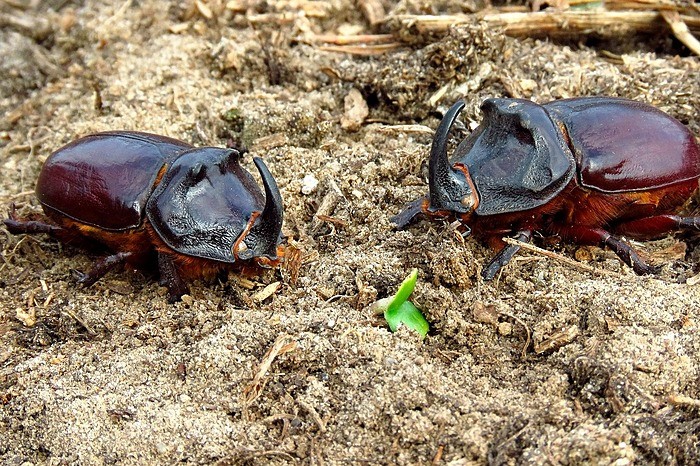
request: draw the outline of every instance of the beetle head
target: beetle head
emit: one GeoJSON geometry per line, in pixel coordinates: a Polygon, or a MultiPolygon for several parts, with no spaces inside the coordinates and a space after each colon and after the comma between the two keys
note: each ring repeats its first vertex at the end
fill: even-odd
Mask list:
{"type": "Polygon", "coordinates": [[[429,195],[430,203],[427,209],[432,212],[439,211],[450,211],[460,214],[468,214],[474,211],[478,205],[479,199],[466,165],[459,163],[452,165],[447,154],[447,142],[450,130],[455,121],[465,104],[460,100],[451,107],[443,118],[436,131],[431,150],[431,154],[429,162],[429,195]]]}
{"type": "Polygon", "coordinates": [[[256,158],[255,163],[261,175],[265,191],[265,198],[251,175],[239,163],[240,155],[236,150],[208,147],[183,152],[172,162],[148,201],[146,212],[151,225],[166,244],[179,253],[228,263],[256,258],[276,259],[276,249],[280,239],[283,211],[281,197],[274,179],[260,158],[256,158]]]}
{"type": "Polygon", "coordinates": [[[476,215],[490,215],[527,210],[537,207],[549,201],[568,184],[575,173],[575,161],[563,132],[544,107],[532,101],[520,99],[493,98],[485,100],[482,105],[483,120],[479,127],[459,145],[455,152],[455,160],[468,166],[475,186],[478,190],[480,202],[475,210],[476,215]]]}

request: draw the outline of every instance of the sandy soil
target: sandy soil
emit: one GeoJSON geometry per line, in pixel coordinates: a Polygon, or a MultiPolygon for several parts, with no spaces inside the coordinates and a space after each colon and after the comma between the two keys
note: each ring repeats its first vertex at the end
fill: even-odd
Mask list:
{"type": "MultiPolygon", "coordinates": [[[[568,42],[512,38],[474,23],[434,36],[399,30],[406,43],[385,54],[367,57],[330,51],[308,41],[311,34],[398,32],[395,22],[373,30],[352,0],[255,2],[170,2],[105,0],[101,2],[0,2],[0,17],[22,18],[0,29],[0,206],[15,203],[23,216],[41,212],[32,191],[42,163],[51,151],[81,135],[106,129],[131,129],[165,134],[198,145],[243,144],[250,149],[244,164],[252,171],[251,155],[263,156],[280,185],[286,208],[284,232],[303,258],[296,282],[287,268],[248,281],[232,276],[214,283],[192,283],[190,297],[172,306],[166,303],[165,291],[149,273],[117,271],[88,289],[77,287],[72,270],[87,270],[97,256],[42,237],[14,237],[3,230],[0,286],[0,464],[450,464],[697,464],[700,460],[700,337],[700,288],[685,281],[697,274],[700,258],[696,240],[679,237],[635,245],[644,256],[663,267],[656,277],[637,277],[608,251],[552,243],[538,238],[535,243],[608,273],[594,274],[532,253],[521,253],[494,282],[484,283],[478,273],[492,253],[476,240],[463,241],[448,225],[423,222],[401,233],[392,230],[389,218],[426,190],[425,165],[432,135],[443,111],[461,96],[468,102],[462,118],[467,129],[479,122],[479,102],[489,96],[528,97],[540,102],[577,95],[615,95],[653,103],[700,133],[700,61],[665,35],[591,38],[568,42]],[[372,301],[390,295],[413,267],[420,271],[414,299],[431,323],[431,334],[423,341],[405,329],[394,334],[367,308],[372,301]],[[368,105],[367,119],[346,112],[347,98],[368,105]],[[278,292],[262,300],[259,291],[278,281],[278,292]],[[302,191],[307,174],[320,181],[318,187],[302,191]]],[[[460,13],[480,8],[476,2],[383,1],[386,13],[460,13]]]]}

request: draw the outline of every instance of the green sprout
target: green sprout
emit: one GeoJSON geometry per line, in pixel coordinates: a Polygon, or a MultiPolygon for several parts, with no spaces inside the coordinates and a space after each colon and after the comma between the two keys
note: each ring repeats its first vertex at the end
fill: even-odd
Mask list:
{"type": "Polygon", "coordinates": [[[397,292],[393,297],[380,299],[372,305],[372,309],[377,313],[383,313],[386,320],[392,332],[395,332],[401,324],[419,333],[424,339],[429,330],[429,325],[419,309],[412,303],[408,299],[411,295],[416,285],[418,273],[417,269],[413,269],[409,275],[399,287],[397,292]]]}

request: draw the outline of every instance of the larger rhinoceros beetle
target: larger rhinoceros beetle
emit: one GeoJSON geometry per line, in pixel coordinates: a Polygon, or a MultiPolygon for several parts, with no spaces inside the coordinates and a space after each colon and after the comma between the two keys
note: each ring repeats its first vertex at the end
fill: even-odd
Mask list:
{"type": "Polygon", "coordinates": [[[465,236],[471,232],[489,242],[499,252],[481,272],[484,279],[492,279],[520,248],[514,244],[504,245],[502,237],[509,234],[527,243],[535,232],[582,244],[608,246],[638,274],[652,273],[655,269],[646,264],[631,247],[615,235],[621,235],[646,241],[683,228],[700,229],[700,217],[683,217],[675,214],[697,189],[700,176],[700,149],[694,137],[680,122],[652,106],[625,99],[605,97],[587,97],[560,100],[540,105],[527,100],[497,98],[485,100],[482,105],[483,123],[457,147],[452,162],[447,158],[448,133],[465,104],[460,100],[447,112],[436,131],[429,160],[429,195],[415,201],[393,219],[398,228],[406,228],[420,213],[432,218],[456,218],[465,236]]]}
{"type": "Polygon", "coordinates": [[[178,300],[188,290],[183,280],[211,276],[222,270],[252,263],[264,266],[274,266],[278,263],[277,249],[280,242],[283,213],[282,199],[274,179],[261,159],[255,157],[254,162],[262,178],[265,192],[264,196],[250,173],[241,167],[239,151],[231,149],[208,147],[196,148],[182,141],[148,133],[119,131],[93,134],[77,140],[55,151],[46,161],[39,176],[36,193],[45,213],[53,222],[15,219],[14,214],[3,222],[11,233],[46,233],[64,242],[91,240],[106,247],[114,253],[98,261],[90,272],[80,275],[79,282],[90,286],[117,265],[125,262],[139,268],[157,261],[161,281],[168,287],[170,302],[178,300]]]}

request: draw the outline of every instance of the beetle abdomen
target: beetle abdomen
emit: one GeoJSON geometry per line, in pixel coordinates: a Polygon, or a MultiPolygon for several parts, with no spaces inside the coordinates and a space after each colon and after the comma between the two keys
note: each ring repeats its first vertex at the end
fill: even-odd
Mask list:
{"type": "Polygon", "coordinates": [[[580,184],[586,187],[609,193],[636,191],[645,191],[699,178],[700,174],[700,149],[690,131],[677,120],[649,105],[624,99],[591,97],[555,101],[544,105],[554,119],[564,123],[578,166],[580,184]]]}
{"type": "Polygon", "coordinates": [[[107,132],[90,135],[72,142],[54,152],[47,160],[39,177],[36,190],[37,197],[44,207],[71,218],[79,222],[106,230],[123,230],[138,227],[142,221],[145,204],[152,191],[161,168],[167,160],[192,147],[188,144],[171,138],[141,132],[107,132]]]}

